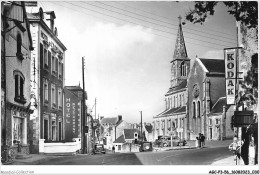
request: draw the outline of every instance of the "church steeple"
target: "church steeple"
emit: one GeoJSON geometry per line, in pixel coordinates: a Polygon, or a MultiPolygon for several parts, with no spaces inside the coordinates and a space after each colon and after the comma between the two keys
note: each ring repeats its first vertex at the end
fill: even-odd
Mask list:
{"type": "Polygon", "coordinates": [[[190,69],[190,59],[188,58],[185,43],[182,28],[181,16],[179,16],[179,26],[176,40],[174,53],[173,58],[174,59],[170,62],[172,63],[171,70],[171,87],[169,88],[172,88],[180,85],[182,81],[187,80],[190,69]]]}
{"type": "Polygon", "coordinates": [[[180,59],[188,59],[185,43],[182,29],[181,18],[182,20],[181,16],[177,17],[179,18],[179,26],[177,35],[176,40],[174,53],[173,58],[173,60],[180,59]]]}

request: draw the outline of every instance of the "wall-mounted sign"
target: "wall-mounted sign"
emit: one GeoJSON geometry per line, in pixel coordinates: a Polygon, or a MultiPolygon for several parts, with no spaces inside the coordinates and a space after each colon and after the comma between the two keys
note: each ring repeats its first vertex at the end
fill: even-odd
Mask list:
{"type": "Polygon", "coordinates": [[[225,69],[226,87],[226,94],[227,104],[235,104],[235,100],[236,84],[237,73],[236,66],[237,68],[236,61],[237,58],[236,53],[236,49],[224,49],[225,61],[225,69]]]}
{"type": "Polygon", "coordinates": [[[234,118],[233,123],[235,127],[246,127],[254,122],[254,112],[252,111],[235,111],[234,114],[234,118]]]}

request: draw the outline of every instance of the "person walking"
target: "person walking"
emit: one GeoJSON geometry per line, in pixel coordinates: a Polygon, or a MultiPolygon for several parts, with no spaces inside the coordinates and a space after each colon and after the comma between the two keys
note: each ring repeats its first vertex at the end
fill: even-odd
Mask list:
{"type": "Polygon", "coordinates": [[[202,133],[200,139],[201,143],[201,147],[202,149],[205,145],[205,137],[202,133]]]}
{"type": "Polygon", "coordinates": [[[115,149],[114,144],[112,148],[112,153],[115,153],[115,149]]]}

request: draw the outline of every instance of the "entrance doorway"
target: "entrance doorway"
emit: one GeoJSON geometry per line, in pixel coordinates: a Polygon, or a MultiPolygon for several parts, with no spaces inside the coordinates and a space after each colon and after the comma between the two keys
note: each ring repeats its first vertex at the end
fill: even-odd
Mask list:
{"type": "Polygon", "coordinates": [[[212,140],[212,128],[210,128],[210,138],[208,139],[212,140]]]}
{"type": "Polygon", "coordinates": [[[44,139],[46,140],[50,139],[48,137],[48,131],[49,125],[48,127],[49,124],[47,119],[44,119],[44,139]]]}
{"type": "Polygon", "coordinates": [[[59,129],[59,141],[62,140],[62,126],[60,121],[59,123],[59,127],[58,125],[59,129]]]}

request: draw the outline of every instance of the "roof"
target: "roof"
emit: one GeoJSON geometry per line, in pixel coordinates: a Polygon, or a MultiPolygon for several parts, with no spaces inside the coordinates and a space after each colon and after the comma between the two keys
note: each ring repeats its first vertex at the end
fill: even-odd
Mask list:
{"type": "Polygon", "coordinates": [[[187,84],[187,79],[184,79],[178,86],[171,88],[170,88],[166,94],[166,95],[170,93],[172,93],[179,90],[186,88],[187,84]]]}
{"type": "Polygon", "coordinates": [[[225,73],[225,65],[224,60],[216,59],[211,59],[199,58],[202,63],[208,71],[208,72],[215,73],[225,73]]]}
{"type": "Polygon", "coordinates": [[[158,115],[156,116],[161,116],[166,115],[175,114],[183,112],[186,112],[186,106],[181,106],[183,107],[172,108],[169,110],[165,112],[158,115]]]}
{"type": "Polygon", "coordinates": [[[125,141],[124,135],[122,135],[116,139],[113,143],[124,143],[125,141]]]}
{"type": "Polygon", "coordinates": [[[134,139],[134,133],[137,132],[138,134],[139,130],[137,129],[124,129],[124,133],[125,139],[134,139]]]}
{"type": "MultiPolygon", "coordinates": [[[[79,90],[81,92],[84,90],[79,86],[64,86],[64,88],[65,88],[71,92],[75,93],[78,97],[79,93],[78,95],[79,90]]],[[[86,90],[85,93],[85,98],[87,101],[88,98],[86,90]]],[[[79,98],[83,98],[82,95],[84,93],[81,93],[79,97],[79,98]]]]}
{"type": "Polygon", "coordinates": [[[208,114],[211,115],[219,113],[223,113],[223,107],[225,104],[226,106],[226,111],[229,109],[230,105],[226,105],[226,99],[226,97],[220,97],[217,102],[213,105],[211,112],[208,114]]]}
{"type": "Polygon", "coordinates": [[[145,125],[145,129],[146,129],[148,133],[152,133],[153,127],[150,123],[149,125],[145,125]]]}
{"type": "Polygon", "coordinates": [[[177,35],[176,40],[174,53],[173,58],[173,60],[178,59],[188,59],[186,48],[184,40],[183,32],[182,30],[181,17],[179,17],[179,26],[177,35]]]}
{"type": "Polygon", "coordinates": [[[103,118],[100,123],[103,125],[103,124],[107,123],[115,125],[117,123],[118,119],[119,118],[116,117],[112,118],[103,118]]]}

